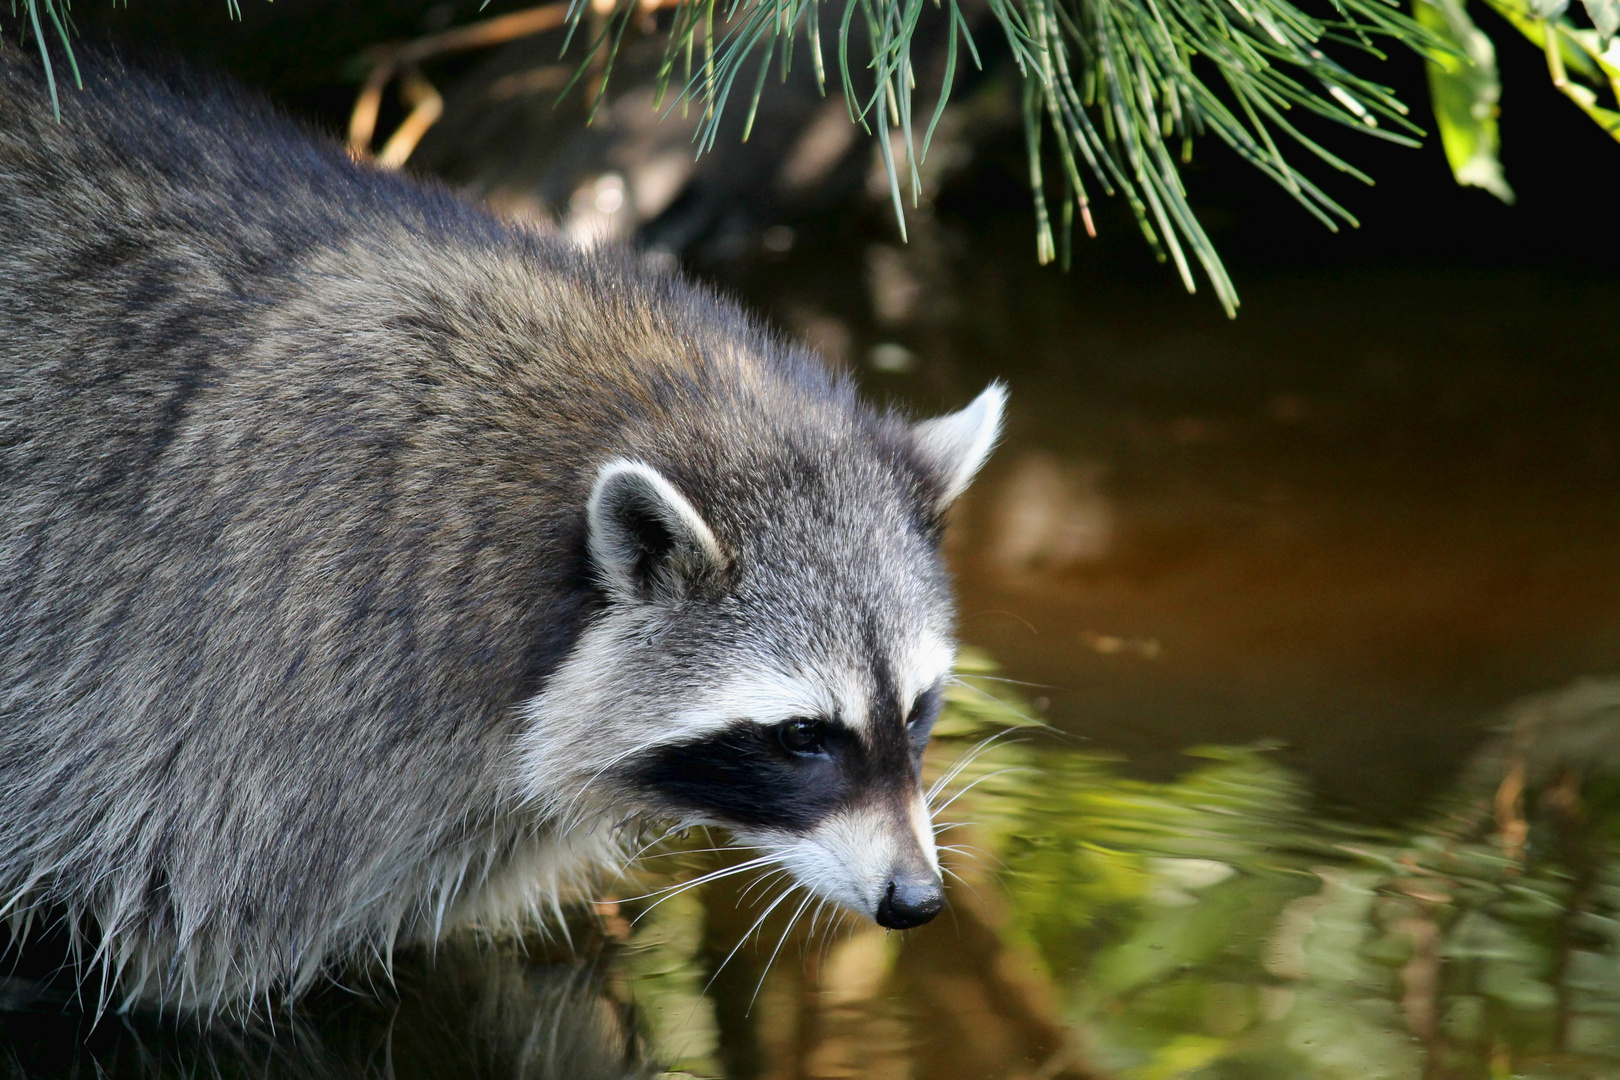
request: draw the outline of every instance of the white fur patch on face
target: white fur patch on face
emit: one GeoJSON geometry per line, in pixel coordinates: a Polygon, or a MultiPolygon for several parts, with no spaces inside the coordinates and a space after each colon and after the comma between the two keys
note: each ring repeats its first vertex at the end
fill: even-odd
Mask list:
{"type": "Polygon", "coordinates": [[[445,927],[467,926],[488,931],[516,930],[553,919],[561,922],[561,904],[590,896],[590,887],[604,871],[620,869],[627,855],[623,837],[612,829],[610,820],[598,819],[561,835],[535,835],[517,848],[510,860],[487,878],[469,884],[443,922],[445,927]]]}
{"type": "MultiPolygon", "coordinates": [[[[870,673],[844,667],[815,670],[805,667],[792,671],[762,667],[737,673],[698,702],[672,716],[659,732],[657,743],[677,742],[700,738],[719,731],[741,719],[771,726],[798,717],[835,718],[858,733],[868,728],[874,705],[869,693],[870,673]]],[[[954,645],[942,638],[930,634],[905,654],[896,673],[902,708],[908,709],[916,697],[948,675],[955,661],[954,645]]]]}
{"type": "Polygon", "coordinates": [[[741,719],[769,725],[800,717],[823,718],[838,717],[852,726],[859,726],[868,711],[864,685],[850,672],[837,672],[824,676],[806,672],[791,672],[764,668],[737,673],[695,705],[676,716],[671,727],[676,736],[659,741],[681,741],[714,733],[741,719]]]}
{"type": "Polygon", "coordinates": [[[918,858],[937,875],[939,867],[930,818],[920,795],[907,806],[903,818],[879,807],[861,806],[834,813],[804,836],[778,831],[739,832],[740,840],[774,853],[805,889],[868,917],[874,916],[891,880],[899,868],[917,863],[918,858]]]}
{"type": "Polygon", "coordinates": [[[554,671],[545,689],[518,707],[522,728],[514,748],[516,786],[521,798],[539,808],[543,816],[562,819],[565,826],[573,826],[591,811],[596,800],[590,786],[616,763],[643,748],[646,740],[617,722],[616,700],[621,694],[624,661],[632,652],[636,639],[652,624],[649,609],[626,607],[594,623],[584,631],[570,656],[554,671]]]}
{"type": "Polygon", "coordinates": [[[896,674],[901,701],[904,708],[908,709],[918,696],[947,677],[954,667],[956,649],[949,640],[930,634],[923,637],[918,646],[905,654],[896,674]]]}
{"type": "Polygon", "coordinates": [[[908,820],[916,843],[929,867],[937,874],[940,869],[932,817],[923,795],[919,793],[907,806],[908,820]]]}
{"type": "Polygon", "coordinates": [[[602,813],[624,812],[606,803],[611,794],[602,779],[618,766],[660,746],[698,741],[743,720],[771,726],[798,717],[839,717],[852,726],[863,725],[870,710],[865,681],[852,672],[785,671],[771,666],[742,666],[719,685],[685,688],[688,700],[680,700],[681,686],[664,687],[672,701],[647,693],[647,675],[637,659],[650,635],[656,634],[658,614],[644,605],[621,605],[610,610],[585,630],[572,654],[555,670],[545,689],[519,707],[523,727],[514,750],[517,787],[524,799],[565,824],[577,821],[594,802],[602,813]]]}

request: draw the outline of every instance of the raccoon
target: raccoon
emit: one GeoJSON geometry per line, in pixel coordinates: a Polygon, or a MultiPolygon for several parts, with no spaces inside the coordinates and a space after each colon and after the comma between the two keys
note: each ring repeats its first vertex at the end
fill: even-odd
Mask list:
{"type": "Polygon", "coordinates": [[[292,998],[338,967],[455,929],[545,918],[569,887],[626,857],[633,822],[718,825],[816,894],[895,929],[921,925],[942,909],[942,884],[919,767],[954,659],[954,607],[940,548],[943,517],[997,442],[1005,391],[994,384],[961,412],[918,422],[863,404],[850,381],[712,292],[613,249],[584,251],[557,237],[511,227],[444,189],[365,166],[247,94],[199,77],[144,74],[93,56],[55,121],[39,72],[13,50],[0,55],[0,902],[18,937],[44,911],[71,927],[121,1003],[210,1010],[292,998]]]}

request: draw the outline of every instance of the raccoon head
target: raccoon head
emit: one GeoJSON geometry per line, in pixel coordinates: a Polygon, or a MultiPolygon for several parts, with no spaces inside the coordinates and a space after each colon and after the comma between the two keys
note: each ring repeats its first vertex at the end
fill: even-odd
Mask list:
{"type": "Polygon", "coordinates": [[[776,444],[752,454],[702,455],[703,467],[659,469],[645,461],[618,457],[599,466],[585,511],[589,558],[606,601],[540,695],[528,703],[521,759],[524,789],[564,828],[587,819],[623,821],[627,811],[689,825],[718,825],[764,853],[758,862],[788,869],[805,888],[895,929],[927,923],[943,906],[942,880],[919,769],[954,661],[954,610],[939,547],[939,519],[984,463],[999,434],[1005,391],[995,384],[961,412],[894,430],[849,423],[841,430],[776,433],[776,444]]]}

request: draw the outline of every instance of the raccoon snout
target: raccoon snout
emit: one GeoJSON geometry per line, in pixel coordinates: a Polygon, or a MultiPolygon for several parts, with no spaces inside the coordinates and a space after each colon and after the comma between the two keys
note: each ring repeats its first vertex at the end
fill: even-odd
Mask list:
{"type": "Polygon", "coordinates": [[[923,925],[932,920],[944,907],[943,884],[937,874],[918,875],[900,873],[890,880],[878,905],[875,917],[877,924],[890,929],[907,929],[923,925]]]}

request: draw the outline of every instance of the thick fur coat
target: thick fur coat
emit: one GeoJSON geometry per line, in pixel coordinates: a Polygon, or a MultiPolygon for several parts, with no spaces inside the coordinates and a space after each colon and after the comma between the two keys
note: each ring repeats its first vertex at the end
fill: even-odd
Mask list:
{"type": "Polygon", "coordinates": [[[715,295],[612,250],[592,253],[504,224],[446,191],[359,164],[257,101],[216,85],[199,90],[92,59],[56,122],[32,62],[0,52],[0,907],[20,929],[34,912],[66,913],[94,958],[134,996],[205,1006],[303,987],[334,963],[460,922],[494,920],[547,902],[574,868],[610,857],[624,812],[686,811],[685,796],[625,805],[628,780],[595,802],[590,780],[658,734],[680,709],[621,686],[715,680],[737,650],[712,646],[717,633],[767,650],[848,655],[921,624],[949,643],[948,593],[937,551],[939,512],[963,482],[904,420],[862,406],[849,385],[715,295]],[[642,462],[686,498],[712,534],[712,561],[608,656],[576,663],[569,692],[606,697],[576,708],[546,691],[615,604],[615,582],[588,536],[587,507],[605,462],[642,462]],[[598,671],[631,648],[651,648],[634,671],[598,671]],[[799,627],[785,636],[758,628],[773,618],[799,627]]]}

